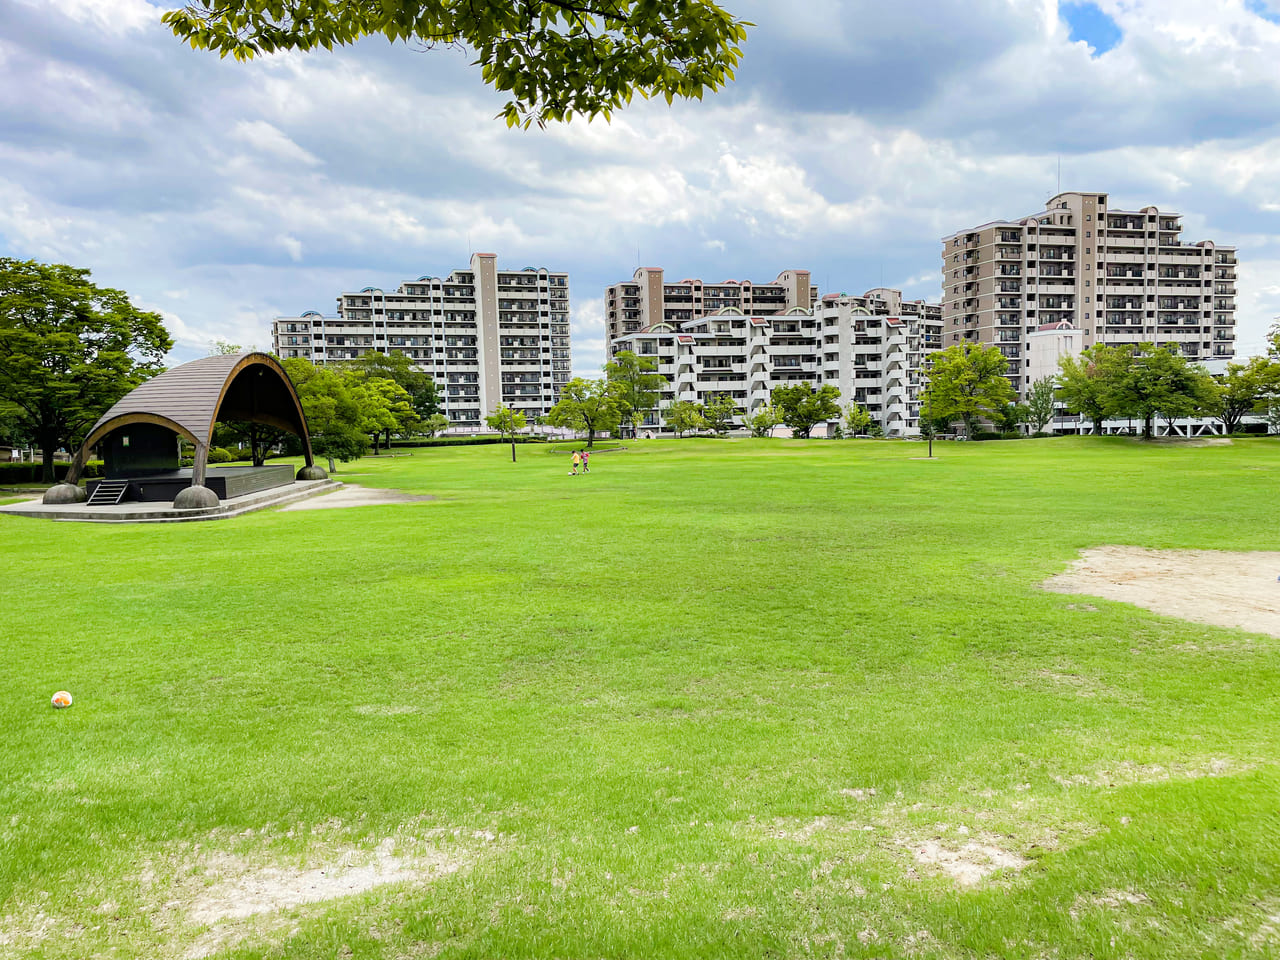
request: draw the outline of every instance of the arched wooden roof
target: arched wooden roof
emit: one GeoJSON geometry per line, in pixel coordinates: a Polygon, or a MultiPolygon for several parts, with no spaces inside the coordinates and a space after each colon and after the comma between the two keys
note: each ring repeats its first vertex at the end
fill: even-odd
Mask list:
{"type": "Polygon", "coordinates": [[[305,440],[308,436],[305,420],[293,385],[277,360],[265,353],[251,352],[207,357],[177,366],[141,384],[115,404],[99,419],[90,432],[90,439],[96,442],[109,429],[132,422],[154,422],[153,418],[162,418],[175,424],[197,444],[209,444],[214,424],[219,420],[240,420],[270,424],[294,433],[305,440]]]}
{"type": "MultiPolygon", "coordinates": [[[[81,465],[91,447],[118,428],[137,423],[159,424],[185,437],[195,445],[196,476],[202,480],[214,425],[218,420],[262,423],[291,432],[301,439],[307,464],[313,463],[308,430],[299,399],[287,373],[275,358],[262,352],[209,356],[174,367],[138,386],[109,409],[91,428],[74,465],[81,465]]],[[[72,472],[77,479],[80,471],[73,468],[72,472]]]]}

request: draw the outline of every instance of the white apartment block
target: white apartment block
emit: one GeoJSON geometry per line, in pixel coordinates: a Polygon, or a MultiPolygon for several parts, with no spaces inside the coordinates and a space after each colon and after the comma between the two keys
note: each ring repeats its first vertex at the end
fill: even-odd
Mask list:
{"type": "Polygon", "coordinates": [[[697,279],[684,279],[678,282],[665,281],[663,268],[643,267],[636,270],[632,280],[614,284],[605,290],[606,342],[611,345],[615,338],[663,323],[679,324],[726,310],[737,310],[747,316],[772,316],[796,308],[811,309],[817,301],[817,288],[810,283],[810,272],[806,270],[787,270],[770,283],[730,280],[711,284],[697,279]]]}
{"type": "MultiPolygon", "coordinates": [[[[773,387],[798,382],[835,385],[840,391],[842,407],[853,401],[864,405],[889,436],[906,436],[918,434],[918,394],[925,356],[942,345],[941,307],[917,301],[903,301],[899,291],[876,288],[860,297],[828,295],[813,309],[795,307],[770,315],[749,315],[734,306],[681,322],[660,322],[612,339],[611,354],[626,350],[655,359],[668,382],[659,402],[659,412],[677,401],[703,403],[726,393],[738,403],[739,423],[769,403],[773,387]]],[[[661,412],[648,414],[645,427],[658,429],[661,412]]]]}
{"type": "Polygon", "coordinates": [[[1135,212],[1110,208],[1106,193],[1064,192],[1051,199],[1043,212],[1013,220],[990,222],[943,238],[943,309],[946,322],[945,347],[964,341],[996,344],[1009,360],[1009,377],[1022,396],[1033,381],[1030,335],[1065,322],[1080,331],[1078,346],[1150,342],[1175,348],[1195,362],[1234,356],[1236,249],[1207,241],[1183,242],[1181,215],[1149,206],[1135,212]]]}
{"type": "Polygon", "coordinates": [[[529,419],[546,414],[559,398],[561,389],[571,375],[568,274],[530,267],[516,271],[498,270],[495,253],[473,254],[469,268],[455,270],[446,278],[425,276],[401,284],[393,294],[371,286],[338,296],[337,316],[327,317],[313,311],[297,317],[278,317],[273,324],[273,346],[281,358],[301,357],[318,364],[347,361],[369,351],[404,353],[436,382],[445,414],[455,426],[478,426],[501,403],[525,413],[529,419]]]}
{"type": "Polygon", "coordinates": [[[835,293],[824,296],[814,316],[820,320],[822,340],[822,383],[835,384],[840,391],[842,405],[852,401],[864,406],[889,437],[919,436],[919,394],[925,381],[926,365],[929,355],[942,348],[943,332],[941,305],[903,300],[900,291],[878,287],[857,298],[835,293]]]}

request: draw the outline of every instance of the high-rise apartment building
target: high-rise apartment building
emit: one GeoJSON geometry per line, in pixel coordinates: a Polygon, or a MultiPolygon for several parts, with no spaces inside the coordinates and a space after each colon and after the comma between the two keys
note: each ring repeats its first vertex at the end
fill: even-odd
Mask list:
{"type": "Polygon", "coordinates": [[[436,382],[446,416],[457,426],[478,426],[501,403],[525,413],[531,419],[549,412],[571,374],[568,274],[530,266],[518,271],[499,270],[495,254],[479,253],[472,257],[469,269],[454,270],[446,279],[425,276],[401,284],[392,294],[370,286],[358,292],[343,292],[337,299],[337,316],[327,317],[315,312],[273,321],[273,345],[281,358],[300,357],[319,363],[349,360],[369,351],[401,352],[436,382]]]}
{"type": "Polygon", "coordinates": [[[611,343],[612,355],[626,349],[657,361],[657,370],[668,379],[657,410],[646,416],[645,427],[658,429],[662,411],[676,401],[703,403],[726,393],[738,403],[740,423],[770,402],[772,388],[790,383],[833,384],[840,390],[842,406],[854,401],[865,406],[889,437],[918,434],[918,394],[925,356],[942,345],[941,307],[917,301],[904,301],[897,290],[875,289],[858,298],[836,293],[825,297],[812,309],[794,307],[769,315],[750,315],[734,306],[694,319],[663,321],[617,336],[611,343]]]}
{"type": "Polygon", "coordinates": [[[731,280],[718,283],[707,283],[692,278],[670,283],[665,280],[663,268],[643,267],[636,270],[632,280],[614,284],[606,289],[605,299],[607,344],[611,344],[616,338],[664,322],[679,324],[727,309],[735,309],[752,316],[772,316],[797,307],[809,309],[816,303],[818,290],[810,283],[810,272],[806,270],[787,270],[770,283],[731,280]]]}
{"type": "Polygon", "coordinates": [[[1111,208],[1106,193],[1066,192],[1051,199],[1043,212],[1009,221],[996,221],[955,233],[943,239],[943,285],[944,347],[967,340],[997,345],[1009,360],[1009,378],[1023,396],[1031,382],[1028,336],[1067,323],[1080,331],[1079,346],[1150,342],[1175,348],[1193,361],[1234,356],[1236,249],[1208,241],[1184,242],[1181,215],[1150,206],[1134,211],[1111,208]]]}

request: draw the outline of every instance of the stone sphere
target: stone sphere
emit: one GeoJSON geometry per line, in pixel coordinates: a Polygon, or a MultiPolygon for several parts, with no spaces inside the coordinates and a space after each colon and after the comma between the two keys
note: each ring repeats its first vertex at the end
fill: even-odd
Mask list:
{"type": "Polygon", "coordinates": [[[48,488],[43,497],[42,502],[47,505],[53,505],[81,503],[87,500],[87,492],[77,485],[66,483],[60,483],[48,488]]]}
{"type": "Polygon", "coordinates": [[[192,485],[180,491],[175,498],[174,507],[178,509],[195,509],[217,507],[220,503],[218,496],[210,489],[202,485],[192,485]]]}
{"type": "Polygon", "coordinates": [[[303,467],[298,471],[296,479],[304,481],[328,479],[328,472],[323,468],[317,465],[303,467]]]}

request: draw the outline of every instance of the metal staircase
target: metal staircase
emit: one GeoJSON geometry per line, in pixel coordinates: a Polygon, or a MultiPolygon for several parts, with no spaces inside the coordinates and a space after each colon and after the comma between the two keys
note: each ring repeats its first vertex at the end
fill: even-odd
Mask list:
{"type": "Polygon", "coordinates": [[[92,494],[88,499],[86,505],[91,506],[114,505],[119,504],[124,497],[129,485],[129,480],[102,480],[95,488],[92,494]]]}

